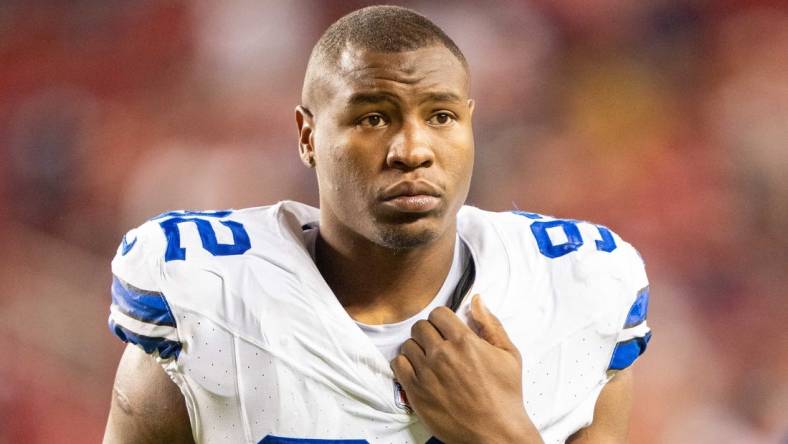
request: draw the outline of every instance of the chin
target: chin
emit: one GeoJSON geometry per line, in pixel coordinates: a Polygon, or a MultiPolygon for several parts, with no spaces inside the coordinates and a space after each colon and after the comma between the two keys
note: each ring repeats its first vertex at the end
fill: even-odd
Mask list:
{"type": "Polygon", "coordinates": [[[376,234],[376,243],[387,248],[398,250],[405,250],[417,248],[428,244],[434,241],[440,237],[441,232],[433,221],[422,219],[407,223],[391,224],[387,224],[380,226],[376,234]]]}
{"type": "Polygon", "coordinates": [[[416,248],[428,244],[438,238],[437,232],[429,231],[422,231],[415,233],[408,232],[401,230],[392,229],[383,231],[379,237],[379,243],[384,247],[397,250],[407,250],[416,248]]]}
{"type": "Polygon", "coordinates": [[[443,205],[433,210],[426,212],[414,212],[392,211],[387,208],[374,208],[371,213],[373,222],[372,235],[368,238],[380,246],[397,250],[405,250],[417,248],[431,243],[441,237],[451,225],[446,207],[443,205]]]}

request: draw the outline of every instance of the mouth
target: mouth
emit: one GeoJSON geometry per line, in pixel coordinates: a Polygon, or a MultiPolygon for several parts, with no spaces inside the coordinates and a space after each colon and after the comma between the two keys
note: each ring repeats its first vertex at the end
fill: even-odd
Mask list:
{"type": "Polygon", "coordinates": [[[435,210],[440,204],[442,195],[437,186],[425,181],[401,181],[384,190],[381,199],[384,206],[399,212],[412,213],[425,213],[435,210]]]}

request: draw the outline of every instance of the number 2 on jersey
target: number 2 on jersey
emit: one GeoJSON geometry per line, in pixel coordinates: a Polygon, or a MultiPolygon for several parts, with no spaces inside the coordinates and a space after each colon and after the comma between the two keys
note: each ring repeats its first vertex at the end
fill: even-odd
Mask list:
{"type": "Polygon", "coordinates": [[[220,218],[230,215],[231,211],[202,212],[190,211],[177,211],[162,214],[153,219],[167,218],[159,223],[164,232],[167,242],[167,247],[165,253],[165,261],[186,260],[186,249],[181,246],[181,240],[179,224],[187,222],[193,222],[197,229],[203,248],[215,256],[241,255],[251,248],[250,240],[247,231],[241,223],[229,220],[218,221],[219,223],[228,228],[232,234],[233,242],[228,244],[219,243],[214,229],[209,221],[205,217],[220,218]],[[196,217],[184,217],[186,216],[198,216],[196,217]]]}
{"type": "MultiPolygon", "coordinates": [[[[531,224],[531,230],[535,238],[540,252],[545,256],[551,258],[557,258],[578,250],[584,243],[584,242],[577,224],[586,222],[571,220],[556,219],[546,220],[538,220],[546,217],[535,213],[531,213],[516,211],[514,213],[528,218],[537,220],[531,224]],[[560,227],[568,241],[558,244],[553,243],[548,232],[549,229],[553,229],[560,227]]],[[[617,246],[610,230],[603,226],[593,225],[598,231],[601,238],[594,241],[597,250],[607,252],[611,252],[617,248],[617,246]]]]}

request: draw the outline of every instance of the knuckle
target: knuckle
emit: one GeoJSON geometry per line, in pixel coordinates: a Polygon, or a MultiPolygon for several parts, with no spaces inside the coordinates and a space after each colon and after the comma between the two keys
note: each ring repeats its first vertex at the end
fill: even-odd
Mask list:
{"type": "Polygon", "coordinates": [[[417,352],[420,348],[416,342],[416,341],[411,338],[407,340],[402,344],[401,349],[402,353],[408,355],[406,354],[411,354],[417,352]]]}
{"type": "Polygon", "coordinates": [[[469,345],[473,342],[472,341],[476,338],[476,335],[471,331],[462,331],[457,335],[456,340],[459,344],[464,346],[469,345]]]}
{"type": "Polygon", "coordinates": [[[433,362],[441,362],[446,361],[450,358],[451,354],[450,350],[446,342],[444,342],[436,346],[431,349],[428,354],[428,359],[433,362]]]}
{"type": "Polygon", "coordinates": [[[438,319],[452,313],[452,312],[449,308],[444,306],[440,306],[432,310],[427,318],[431,321],[438,319]]]}
{"type": "Polygon", "coordinates": [[[421,319],[414,323],[412,327],[411,328],[411,335],[414,336],[423,333],[427,328],[431,328],[430,324],[427,320],[421,319]]]}
{"type": "Polygon", "coordinates": [[[392,361],[392,365],[398,367],[403,367],[407,362],[407,357],[402,354],[398,354],[392,361]]]}
{"type": "Polygon", "coordinates": [[[519,351],[518,349],[514,348],[512,352],[512,354],[517,362],[518,364],[522,365],[523,361],[523,359],[522,355],[519,351]]]}
{"type": "Polygon", "coordinates": [[[399,378],[406,374],[405,370],[407,361],[407,359],[404,355],[400,354],[391,361],[391,367],[395,374],[399,378]]]}
{"type": "Polygon", "coordinates": [[[403,355],[402,354],[398,354],[391,360],[390,364],[393,370],[401,366],[402,364],[403,355]]]}

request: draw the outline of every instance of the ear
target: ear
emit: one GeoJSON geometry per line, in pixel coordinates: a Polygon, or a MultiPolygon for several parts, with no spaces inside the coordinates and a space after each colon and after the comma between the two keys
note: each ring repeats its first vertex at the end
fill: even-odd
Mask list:
{"type": "Polygon", "coordinates": [[[475,109],[475,101],[472,99],[468,99],[468,106],[470,115],[472,116],[475,109]]]}
{"type": "Polygon", "coordinates": [[[311,112],[305,106],[300,105],[295,108],[295,113],[296,121],[299,133],[299,156],[306,167],[311,168],[315,166],[314,143],[313,135],[314,133],[314,118],[311,112]]]}

